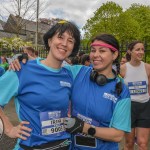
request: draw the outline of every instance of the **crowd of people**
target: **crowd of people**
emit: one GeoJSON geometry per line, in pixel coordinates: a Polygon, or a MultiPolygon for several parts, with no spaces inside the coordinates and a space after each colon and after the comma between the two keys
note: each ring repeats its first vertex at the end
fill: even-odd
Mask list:
{"type": "Polygon", "coordinates": [[[13,61],[10,66],[13,70],[6,71],[0,78],[0,116],[4,122],[5,134],[12,138],[19,138],[14,150],[33,150],[37,149],[64,150],[118,150],[120,141],[125,137],[124,150],[133,150],[135,141],[140,150],[148,150],[148,145],[150,122],[150,103],[149,99],[150,91],[150,65],[142,61],[144,54],[144,44],[140,41],[134,41],[130,43],[126,54],[120,60],[119,41],[111,34],[106,33],[95,36],[90,43],[90,50],[89,54],[79,51],[80,43],[80,32],[77,26],[71,22],[62,20],[56,24],[46,32],[43,38],[46,48],[49,52],[46,58],[41,58],[35,54],[35,50],[31,47],[24,47],[23,51],[27,56],[13,61]],[[5,106],[14,97],[15,100],[16,110],[20,122],[17,126],[13,126],[4,112],[5,106]]]}

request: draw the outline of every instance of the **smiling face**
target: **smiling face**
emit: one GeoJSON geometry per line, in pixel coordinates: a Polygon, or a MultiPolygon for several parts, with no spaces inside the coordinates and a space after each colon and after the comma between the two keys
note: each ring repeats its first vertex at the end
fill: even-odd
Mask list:
{"type": "Polygon", "coordinates": [[[112,70],[112,65],[113,61],[117,58],[118,54],[118,51],[112,52],[110,48],[105,47],[101,46],[98,46],[98,44],[108,44],[106,43],[105,43],[102,41],[95,40],[94,43],[97,43],[97,46],[91,46],[90,58],[92,65],[93,63],[93,68],[99,71],[99,72],[107,70],[108,72],[108,70],[112,70]]]}
{"type": "Polygon", "coordinates": [[[140,61],[143,59],[144,55],[144,47],[143,43],[139,43],[135,44],[131,52],[130,50],[129,52],[131,56],[131,60],[140,61]]]}
{"type": "Polygon", "coordinates": [[[59,35],[59,33],[56,33],[52,38],[48,40],[48,43],[50,48],[50,52],[51,58],[52,58],[58,61],[62,61],[66,58],[71,54],[74,47],[75,41],[75,40],[69,32],[65,31],[62,35],[59,35]]]}

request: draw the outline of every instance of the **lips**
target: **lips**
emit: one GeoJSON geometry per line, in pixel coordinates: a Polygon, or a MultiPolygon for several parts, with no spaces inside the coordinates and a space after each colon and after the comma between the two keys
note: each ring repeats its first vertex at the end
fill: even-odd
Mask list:
{"type": "Polygon", "coordinates": [[[66,49],[58,48],[59,52],[64,53],[68,52],[67,51],[66,49]]]}

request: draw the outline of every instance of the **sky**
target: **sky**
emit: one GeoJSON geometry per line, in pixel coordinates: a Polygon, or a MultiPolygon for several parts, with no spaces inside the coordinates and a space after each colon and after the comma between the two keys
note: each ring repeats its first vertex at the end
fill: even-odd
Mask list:
{"type": "MultiPolygon", "coordinates": [[[[40,2],[40,7],[43,2],[44,2],[45,6],[44,11],[40,14],[40,18],[49,18],[47,19],[54,18],[60,18],[72,21],[76,23],[79,27],[80,29],[85,25],[86,21],[87,20],[93,16],[95,11],[100,7],[102,6],[102,4],[107,2],[107,0],[39,0],[40,2]]],[[[123,7],[124,10],[130,7],[132,5],[130,4],[136,3],[140,4],[149,5],[150,7],[150,0],[110,0],[118,4],[123,7]]],[[[4,6],[8,6],[10,1],[11,0],[0,0],[1,5],[2,3],[6,5],[4,6]]],[[[2,14],[1,8],[0,10],[0,14],[2,14]]],[[[3,13],[3,15],[7,16],[7,14],[3,13]]]]}
{"type": "MultiPolygon", "coordinates": [[[[66,19],[71,20],[78,24],[79,27],[82,27],[86,22],[86,20],[93,16],[95,11],[100,7],[102,6],[102,4],[107,2],[107,0],[46,0],[48,1],[47,7],[48,7],[45,11],[45,13],[41,15],[47,17],[55,17],[62,18],[66,19]]],[[[124,8],[122,9],[126,9],[130,7],[132,3],[137,3],[141,4],[148,5],[150,6],[150,0],[110,0],[118,4],[124,8]]]]}

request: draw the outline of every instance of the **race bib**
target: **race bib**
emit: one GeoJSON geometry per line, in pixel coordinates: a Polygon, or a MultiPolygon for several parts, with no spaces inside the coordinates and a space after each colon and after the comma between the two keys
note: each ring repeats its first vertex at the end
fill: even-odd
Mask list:
{"type": "Polygon", "coordinates": [[[41,125],[42,135],[49,135],[56,136],[60,136],[65,130],[63,122],[64,116],[61,111],[54,111],[52,112],[42,112],[40,113],[40,117],[41,125]]]}
{"type": "Polygon", "coordinates": [[[130,92],[131,95],[145,94],[147,93],[147,86],[146,81],[138,81],[136,82],[129,82],[128,85],[130,92]]]}

